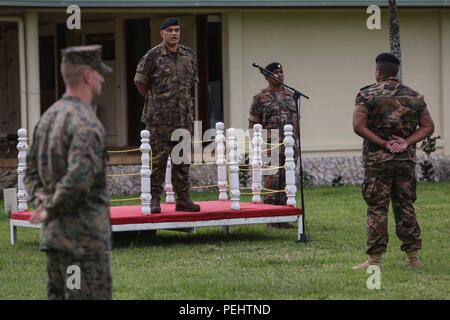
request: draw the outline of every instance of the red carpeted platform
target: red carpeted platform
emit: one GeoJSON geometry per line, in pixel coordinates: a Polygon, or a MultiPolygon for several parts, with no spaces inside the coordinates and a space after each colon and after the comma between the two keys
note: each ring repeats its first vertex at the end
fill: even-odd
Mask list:
{"type": "MultiPolygon", "coordinates": [[[[214,220],[237,219],[275,217],[301,215],[301,209],[290,206],[280,206],[264,204],[257,204],[241,202],[239,211],[230,209],[231,204],[230,201],[205,201],[201,202],[195,202],[201,206],[201,212],[176,212],[174,204],[161,204],[162,212],[158,214],[144,215],[141,212],[141,206],[137,205],[133,206],[121,206],[111,207],[110,211],[111,221],[112,225],[137,224],[148,223],[183,222],[206,221],[214,220]]],[[[25,212],[11,214],[11,219],[18,220],[28,221],[31,213],[25,212]]]]}

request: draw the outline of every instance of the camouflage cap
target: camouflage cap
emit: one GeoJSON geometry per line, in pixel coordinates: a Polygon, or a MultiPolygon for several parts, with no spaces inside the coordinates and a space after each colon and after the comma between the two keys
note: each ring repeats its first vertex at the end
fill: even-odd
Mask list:
{"type": "Polygon", "coordinates": [[[61,50],[62,56],[62,63],[67,64],[79,64],[88,65],[102,74],[104,74],[112,72],[112,68],[111,68],[102,62],[102,45],[88,45],[86,46],[76,46],[67,48],[61,50]]]}
{"type": "Polygon", "coordinates": [[[277,69],[282,69],[282,65],[280,63],[276,62],[273,62],[269,64],[264,68],[267,70],[271,72],[272,72],[277,69]]]}
{"type": "Polygon", "coordinates": [[[380,63],[391,63],[396,65],[400,65],[400,60],[394,55],[390,53],[384,52],[386,53],[381,53],[377,56],[375,60],[377,64],[380,63]]]}
{"type": "Polygon", "coordinates": [[[171,26],[179,26],[179,19],[174,17],[172,17],[164,20],[160,25],[160,29],[163,30],[171,26]]]}

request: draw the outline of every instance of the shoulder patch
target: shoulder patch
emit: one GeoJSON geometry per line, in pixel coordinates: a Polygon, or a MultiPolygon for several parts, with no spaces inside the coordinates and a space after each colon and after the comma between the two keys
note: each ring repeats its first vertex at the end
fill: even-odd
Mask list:
{"type": "Polygon", "coordinates": [[[148,54],[150,54],[160,51],[162,48],[162,44],[159,44],[151,48],[148,52],[148,54]]]}
{"type": "Polygon", "coordinates": [[[179,47],[191,54],[194,55],[196,55],[195,51],[189,47],[188,47],[184,45],[179,44],[179,47]]]}
{"type": "Polygon", "coordinates": [[[265,90],[263,89],[261,89],[257,91],[254,95],[255,98],[256,96],[256,98],[262,95],[262,93],[263,95],[265,90]]]}
{"type": "Polygon", "coordinates": [[[372,84],[371,84],[361,88],[360,91],[364,90],[376,84],[376,83],[372,84]]]}

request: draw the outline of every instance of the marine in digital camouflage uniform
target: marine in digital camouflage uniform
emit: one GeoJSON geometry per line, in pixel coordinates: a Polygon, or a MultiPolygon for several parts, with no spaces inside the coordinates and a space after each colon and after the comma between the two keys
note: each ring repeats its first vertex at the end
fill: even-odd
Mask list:
{"type": "MultiPolygon", "coordinates": [[[[291,124],[294,129],[294,157],[295,163],[297,163],[299,148],[299,132],[297,112],[293,93],[282,87],[279,82],[266,76],[269,86],[259,91],[254,97],[249,113],[249,129],[253,129],[254,124],[261,124],[263,128],[267,130],[267,143],[270,145],[264,145],[263,148],[269,150],[267,153],[270,158],[272,152],[268,149],[274,148],[276,144],[282,143],[284,138],[284,125],[291,124]],[[271,130],[278,130],[278,139],[271,136],[271,130]]],[[[275,190],[282,190],[286,187],[285,168],[277,169],[275,174],[264,176],[264,188],[275,190]]],[[[264,203],[269,204],[282,205],[286,205],[287,201],[287,195],[283,192],[264,195],[264,203]]],[[[278,62],[274,62],[264,67],[269,71],[279,76],[281,81],[285,81],[282,66],[278,62]]],[[[282,144],[277,150],[279,157],[279,166],[284,166],[285,162],[284,147],[282,144]]],[[[278,227],[290,227],[290,223],[282,223],[278,224],[272,224],[269,226],[278,227]]]]}
{"type": "Polygon", "coordinates": [[[112,299],[111,256],[111,229],[109,211],[110,198],[107,189],[106,167],[108,158],[105,146],[106,136],[104,127],[98,119],[90,102],[93,96],[101,94],[101,85],[104,80],[101,74],[112,70],[101,62],[101,45],[71,47],[62,51],[62,72],[67,92],[44,113],[34,131],[32,144],[27,156],[27,169],[25,179],[27,190],[36,209],[31,219],[32,223],[42,222],[40,248],[47,252],[48,288],[48,299],[112,299]],[[77,266],[79,270],[81,289],[67,286],[68,277],[75,274],[68,266],[77,266]]]}
{"type": "MultiPolygon", "coordinates": [[[[192,49],[179,44],[180,27],[178,18],[168,18],[160,25],[163,40],[160,44],[152,48],[143,56],[138,64],[134,80],[139,91],[146,99],[141,119],[146,125],[146,129],[150,131],[150,143],[152,151],[151,193],[152,197],[151,208],[152,213],[160,213],[160,197],[163,191],[167,160],[173,148],[178,142],[171,141],[171,135],[175,129],[187,129],[192,135],[193,125],[193,104],[191,94],[191,89],[198,80],[196,55],[192,49]]],[[[189,195],[189,162],[180,164],[172,164],[172,182],[176,196],[176,211],[199,211],[200,207],[191,201],[189,195]]]]}
{"type": "Polygon", "coordinates": [[[388,212],[390,200],[392,203],[396,227],[396,234],[402,242],[401,250],[407,252],[407,262],[412,268],[420,265],[418,253],[422,246],[420,235],[421,230],[418,223],[413,205],[416,199],[416,143],[433,133],[433,123],[423,96],[409,87],[399,82],[396,78],[400,62],[393,54],[383,53],[376,57],[377,66],[376,73],[377,83],[361,89],[355,100],[354,125],[355,132],[364,138],[363,147],[363,160],[365,171],[362,189],[363,196],[368,206],[367,215],[367,229],[368,233],[367,250],[369,260],[360,265],[356,265],[353,269],[364,269],[371,265],[381,265],[382,259],[382,254],[386,252],[388,241],[388,212]]]}

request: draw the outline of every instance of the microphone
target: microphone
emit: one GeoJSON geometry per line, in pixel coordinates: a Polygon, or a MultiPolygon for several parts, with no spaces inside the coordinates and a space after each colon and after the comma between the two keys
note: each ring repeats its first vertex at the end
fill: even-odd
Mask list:
{"type": "Polygon", "coordinates": [[[253,61],[252,66],[259,69],[261,74],[264,74],[262,75],[272,77],[279,78],[279,76],[275,74],[273,74],[273,73],[258,65],[258,64],[254,62],[253,61]]]}

